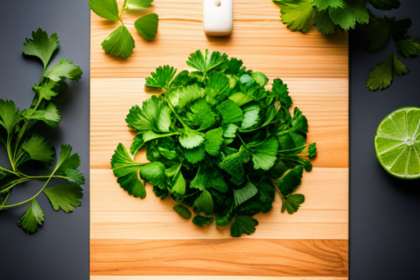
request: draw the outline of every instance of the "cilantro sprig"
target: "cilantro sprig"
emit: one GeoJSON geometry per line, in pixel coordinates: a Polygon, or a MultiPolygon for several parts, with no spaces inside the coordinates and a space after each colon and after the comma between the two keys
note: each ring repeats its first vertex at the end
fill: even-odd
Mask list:
{"type": "MultiPolygon", "coordinates": [[[[411,37],[407,35],[409,29],[412,24],[411,20],[408,18],[398,20],[394,17],[388,17],[378,18],[371,12],[371,7],[378,10],[387,11],[400,8],[400,0],[274,0],[272,1],[281,7],[281,20],[291,31],[300,31],[304,33],[308,32],[314,25],[320,33],[324,35],[329,35],[334,34],[336,30],[349,31],[354,29],[359,30],[363,33],[368,44],[366,50],[370,52],[376,52],[382,50],[388,42],[390,37],[392,37],[399,52],[406,58],[414,58],[420,56],[420,41],[418,37],[411,37]]],[[[387,89],[391,84],[394,76],[401,76],[407,74],[409,71],[395,53],[391,53],[387,60],[373,68],[368,75],[366,86],[372,91],[387,89]]]]}
{"type": "MultiPolygon", "coordinates": [[[[116,0],[89,0],[89,6],[92,11],[99,16],[107,20],[117,22],[121,22],[121,25],[117,28],[108,36],[105,39],[102,43],[102,47],[107,54],[125,59],[129,58],[132,54],[135,47],[135,42],[132,36],[122,20],[123,13],[127,11],[134,11],[150,7],[153,0],[125,0],[120,11],[116,0]]],[[[154,13],[143,16],[134,22],[134,26],[140,35],[147,40],[150,41],[154,39],[157,33],[158,25],[158,15],[154,13]]]]}
{"type": "Polygon", "coordinates": [[[62,145],[56,164],[48,174],[35,175],[23,173],[21,169],[26,163],[31,161],[35,164],[43,165],[51,170],[56,158],[55,148],[41,134],[44,130],[42,124],[55,128],[61,120],[61,116],[55,104],[54,97],[58,95],[60,85],[64,83],[66,79],[76,81],[80,81],[82,70],[64,57],[55,66],[49,65],[59,46],[57,33],[50,36],[44,31],[39,29],[32,33],[32,38],[25,41],[23,45],[23,54],[30,56],[35,56],[43,62],[43,74],[39,82],[33,87],[34,95],[32,105],[27,109],[20,111],[12,100],[0,100],[0,143],[6,147],[10,168],[0,166],[0,211],[28,204],[28,209],[18,221],[18,225],[26,232],[34,233],[44,221],[44,213],[36,198],[42,193],[45,193],[55,211],[61,209],[69,214],[74,208],[81,205],[80,200],[83,196],[83,189],[79,186],[85,183],[84,175],[78,170],[80,163],[79,154],[72,154],[72,147],[68,145],[62,145]],[[13,190],[21,184],[35,180],[46,181],[42,188],[33,196],[21,202],[13,204],[6,204],[13,190]],[[46,188],[52,179],[66,180],[68,183],[50,188],[46,188]]]}
{"type": "Polygon", "coordinates": [[[153,185],[154,194],[162,199],[170,197],[178,203],[173,209],[182,217],[188,219],[194,214],[192,221],[196,226],[204,226],[215,222],[217,227],[231,225],[231,235],[235,237],[255,232],[258,221],[253,218],[256,214],[270,211],[277,191],[283,204],[282,212],[295,213],[304,201],[304,195],[294,193],[299,186],[304,170],[311,171],[312,165],[310,161],[316,154],[315,142],[307,146],[308,120],[297,107],[291,114],[292,101],[287,86],[279,79],[275,79],[270,90],[268,85],[269,79],[263,73],[245,69],[242,61],[220,53],[198,50],[189,56],[187,64],[197,71],[180,71],[167,65],[156,69],[146,81],[146,87],[162,93],[147,100],[140,106],[136,105],[131,108],[126,119],[128,126],[137,133],[130,148],[119,144],[111,160],[111,166],[120,186],[132,196],[142,198],[146,196],[145,182],[153,185]],[[145,148],[148,162],[136,162],[135,156],[139,150],[145,148]]]}

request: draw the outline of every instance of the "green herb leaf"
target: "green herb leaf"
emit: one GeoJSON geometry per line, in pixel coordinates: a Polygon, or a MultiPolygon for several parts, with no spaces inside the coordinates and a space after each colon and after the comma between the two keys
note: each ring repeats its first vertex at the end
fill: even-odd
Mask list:
{"type": "Polygon", "coordinates": [[[205,143],[205,149],[209,154],[213,156],[217,156],[219,153],[221,146],[223,142],[223,130],[220,126],[219,128],[207,131],[205,135],[205,140],[204,145],[205,143]]]}
{"type": "Polygon", "coordinates": [[[21,119],[21,117],[15,104],[12,100],[8,100],[4,101],[5,100],[0,99],[0,125],[4,127],[8,133],[8,134],[12,133],[13,129],[16,125],[21,119]]]}
{"type": "Polygon", "coordinates": [[[62,79],[71,79],[69,80],[79,81],[83,72],[79,66],[75,65],[69,60],[67,60],[64,56],[58,65],[57,65],[50,71],[46,74],[46,77],[56,82],[60,81],[62,79]]]}
{"type": "Polygon", "coordinates": [[[211,215],[213,212],[214,206],[213,199],[211,195],[207,190],[203,190],[199,196],[195,199],[193,207],[195,212],[198,214],[211,215]]]}
{"type": "Polygon", "coordinates": [[[174,77],[177,71],[177,69],[168,65],[166,65],[162,67],[161,66],[156,69],[156,72],[151,72],[151,77],[146,78],[146,85],[149,87],[163,88],[163,89],[167,90],[169,89],[169,85],[172,80],[174,77]]]}
{"type": "Polygon", "coordinates": [[[209,71],[226,62],[227,60],[227,55],[216,51],[211,53],[211,55],[209,55],[209,50],[205,50],[205,55],[202,54],[201,50],[198,50],[194,53],[190,54],[189,59],[188,57],[187,65],[196,69],[204,73],[208,72],[209,71]]]}
{"type": "Polygon", "coordinates": [[[317,11],[314,20],[314,24],[317,29],[321,34],[326,35],[330,35],[335,33],[336,27],[330,17],[327,9],[321,11],[317,11]]]}
{"type": "Polygon", "coordinates": [[[68,184],[64,185],[61,185],[44,190],[45,195],[47,196],[51,203],[55,211],[59,211],[61,208],[64,212],[69,213],[73,212],[74,207],[80,207],[81,203],[79,199],[83,198],[83,190],[80,186],[73,184],[68,184]]]}
{"type": "Polygon", "coordinates": [[[23,45],[24,45],[22,52],[26,55],[35,56],[41,59],[43,63],[45,70],[53,54],[58,48],[58,37],[56,33],[53,34],[49,37],[46,31],[39,29],[35,32],[32,32],[32,39],[26,39],[23,45]]]}
{"type": "Polygon", "coordinates": [[[420,54],[420,39],[417,37],[412,37],[410,38],[405,40],[401,40],[396,43],[399,51],[403,54],[403,56],[407,58],[412,57],[418,57],[420,54]]]}
{"type": "Polygon", "coordinates": [[[254,228],[258,225],[258,221],[249,216],[237,216],[231,228],[231,236],[234,237],[241,237],[243,233],[244,234],[250,235],[250,234],[255,232],[256,228],[254,228]]]}
{"type": "Polygon", "coordinates": [[[258,193],[258,189],[255,186],[255,185],[250,182],[248,182],[243,188],[239,189],[236,189],[232,192],[234,193],[235,205],[237,207],[243,203],[250,199],[258,193]]]}
{"type": "Polygon", "coordinates": [[[277,158],[276,156],[278,151],[279,144],[276,138],[272,137],[270,137],[270,138],[260,144],[249,149],[251,152],[252,156],[252,160],[254,164],[254,168],[257,169],[269,170],[274,164],[277,158]]]}
{"type": "Polygon", "coordinates": [[[213,222],[213,218],[211,217],[206,217],[198,215],[197,215],[193,218],[192,222],[196,225],[202,227],[213,222]]]}
{"type": "Polygon", "coordinates": [[[22,144],[22,149],[26,151],[30,156],[32,160],[35,160],[43,162],[48,166],[52,165],[52,164],[55,160],[55,150],[54,148],[49,142],[45,141],[45,137],[35,134],[34,134],[22,144]]]}
{"type": "Polygon", "coordinates": [[[190,219],[191,217],[191,213],[189,209],[181,205],[176,205],[172,208],[183,218],[186,219],[190,219]]]}
{"type": "Polygon", "coordinates": [[[40,227],[44,221],[44,213],[41,207],[36,199],[33,199],[28,209],[23,216],[19,219],[18,224],[23,230],[30,233],[35,233],[37,230],[39,225],[40,227]]]}
{"type": "Polygon", "coordinates": [[[275,1],[281,8],[281,19],[283,23],[287,25],[288,28],[292,31],[300,31],[304,33],[308,32],[311,29],[315,15],[315,11],[312,6],[312,0],[287,0],[283,1],[275,1]]]}
{"type": "Polygon", "coordinates": [[[105,19],[107,19],[113,21],[120,21],[119,16],[118,5],[116,0],[89,0],[89,6],[92,11],[99,16],[105,19]]]}
{"type": "Polygon", "coordinates": [[[345,2],[342,0],[313,0],[313,6],[315,6],[316,7],[318,11],[322,11],[328,9],[329,7],[334,8],[342,8],[345,6],[345,2]]]}
{"type": "Polygon", "coordinates": [[[135,21],[134,24],[135,27],[141,36],[143,36],[146,40],[150,41],[154,39],[156,37],[158,26],[158,15],[153,13],[142,17],[135,21]]]}
{"type": "Polygon", "coordinates": [[[128,0],[127,5],[128,9],[133,10],[139,9],[146,8],[151,6],[151,3],[155,0],[128,0]]]}
{"type": "Polygon", "coordinates": [[[385,62],[378,65],[370,71],[367,81],[367,87],[372,91],[381,90],[389,87],[392,82],[394,76],[401,76],[408,73],[409,71],[405,65],[398,59],[394,53],[392,53],[385,62]]]}
{"type": "Polygon", "coordinates": [[[282,200],[282,204],[281,213],[284,213],[286,209],[289,214],[294,214],[292,213],[297,212],[301,204],[305,201],[305,197],[303,195],[299,194],[295,194],[288,196],[286,199],[282,200]]]}
{"type": "Polygon", "coordinates": [[[123,59],[127,59],[132,55],[135,44],[134,40],[132,36],[128,30],[124,25],[122,25],[116,29],[102,42],[102,46],[105,52],[113,56],[119,57],[123,59]]]}

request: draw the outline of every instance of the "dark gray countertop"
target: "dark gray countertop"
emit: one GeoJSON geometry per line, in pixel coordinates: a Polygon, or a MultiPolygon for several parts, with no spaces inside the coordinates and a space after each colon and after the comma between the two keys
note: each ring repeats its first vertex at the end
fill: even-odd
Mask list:
{"type": "MultiPolygon", "coordinates": [[[[35,59],[22,56],[22,48],[25,38],[31,38],[31,32],[39,28],[46,30],[50,35],[57,32],[60,42],[60,49],[54,61],[64,56],[81,67],[84,73],[80,82],[71,82],[66,92],[57,101],[63,119],[57,129],[53,130],[48,129],[48,137],[58,150],[62,143],[70,144],[81,157],[81,169],[89,183],[89,76],[90,13],[87,0],[14,0],[0,2],[0,99],[13,99],[21,109],[29,107],[33,97],[32,86],[37,83],[42,75],[42,65],[35,59]]],[[[82,187],[85,191],[81,207],[75,208],[74,213],[55,212],[43,193],[38,200],[45,213],[45,224],[34,234],[27,234],[17,226],[17,221],[27,209],[28,205],[11,210],[0,212],[0,279],[15,280],[76,280],[89,279],[89,187],[88,183],[82,187]]],[[[12,194],[10,202],[17,202],[29,198],[41,188],[40,182],[35,182],[21,187],[12,194]]],[[[5,149],[0,147],[0,165],[5,164],[5,149]]]]}
{"type": "MultiPolygon", "coordinates": [[[[351,33],[350,40],[350,279],[383,280],[409,280],[420,279],[420,269],[419,265],[420,255],[420,224],[417,219],[420,212],[420,180],[406,181],[394,178],[384,171],[376,159],[374,144],[374,139],[378,125],[389,113],[401,107],[408,106],[420,107],[420,58],[414,59],[406,59],[397,54],[411,72],[405,76],[395,78],[390,88],[383,91],[369,92],[365,85],[366,80],[369,70],[379,63],[384,61],[393,51],[398,52],[392,38],[386,48],[378,53],[370,54],[363,50],[363,42],[358,34],[351,33]]],[[[420,1],[412,0],[404,0],[399,9],[385,14],[394,15],[399,19],[409,17],[413,20],[413,24],[408,33],[413,36],[420,36],[420,1]]]]}

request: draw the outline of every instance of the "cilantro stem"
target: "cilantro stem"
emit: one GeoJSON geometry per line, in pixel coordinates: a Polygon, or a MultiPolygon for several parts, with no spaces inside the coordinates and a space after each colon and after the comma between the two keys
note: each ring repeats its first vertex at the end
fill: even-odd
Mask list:
{"type": "Polygon", "coordinates": [[[243,140],[239,134],[240,133],[236,133],[236,134],[244,146],[246,146],[246,144],[243,140]]]}
{"type": "Polygon", "coordinates": [[[187,126],[181,119],[175,111],[175,108],[174,110],[173,106],[169,100],[165,97],[165,99],[167,102],[170,109],[174,114],[178,120],[183,126],[185,130],[190,131],[194,131],[194,130],[187,126]]]}
{"type": "Polygon", "coordinates": [[[19,177],[21,176],[21,174],[17,172],[4,168],[0,166],[0,170],[2,170],[9,173],[19,177]]]}
{"type": "Polygon", "coordinates": [[[22,202],[10,205],[5,205],[4,204],[3,209],[8,208],[19,206],[27,203],[31,201],[37,197],[45,188],[53,177],[58,168],[56,167],[51,175],[50,175],[48,179],[42,188],[32,197],[22,202]]]}
{"type": "Polygon", "coordinates": [[[128,0],[124,0],[122,8],[119,16],[121,21],[121,18],[124,12],[127,8],[126,9],[127,1],[128,0]]]}

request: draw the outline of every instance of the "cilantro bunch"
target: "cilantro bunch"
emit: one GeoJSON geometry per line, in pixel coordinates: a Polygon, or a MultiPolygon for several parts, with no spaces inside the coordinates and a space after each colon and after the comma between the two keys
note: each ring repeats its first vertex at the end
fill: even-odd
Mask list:
{"type": "Polygon", "coordinates": [[[43,192],[48,198],[55,211],[61,209],[67,213],[72,212],[74,208],[81,205],[80,199],[84,196],[81,186],[85,183],[84,175],[77,169],[81,163],[78,154],[72,154],[72,147],[68,145],[62,145],[56,165],[52,167],[56,159],[56,154],[53,145],[42,136],[43,129],[41,122],[55,129],[61,120],[61,116],[54,102],[54,97],[59,94],[59,89],[66,79],[77,81],[81,78],[82,70],[64,57],[54,66],[49,66],[52,57],[58,49],[58,37],[55,33],[49,37],[45,31],[39,29],[32,33],[32,39],[28,39],[24,42],[23,51],[25,55],[38,57],[43,63],[43,74],[39,82],[32,88],[35,94],[30,108],[20,111],[12,100],[0,100],[0,144],[5,146],[10,164],[10,168],[0,166],[0,211],[19,206],[29,204],[28,209],[19,220],[18,225],[25,231],[34,233],[44,220],[44,213],[36,198],[43,192]],[[41,180],[46,181],[43,187],[33,196],[22,202],[13,204],[6,204],[13,190],[21,184],[33,180],[41,180]],[[20,170],[29,161],[52,169],[48,174],[26,174],[20,170]],[[56,178],[67,181],[68,183],[46,189],[50,181],[56,178]]]}
{"type": "MultiPolygon", "coordinates": [[[[368,42],[367,51],[372,52],[376,52],[382,50],[386,45],[390,37],[393,38],[398,50],[405,58],[416,57],[420,56],[420,39],[417,37],[410,37],[407,34],[412,22],[409,18],[398,20],[394,17],[377,18],[370,10],[370,6],[378,10],[387,11],[399,8],[400,4],[400,0],[274,0],[272,1],[281,7],[281,20],[291,31],[300,31],[304,33],[308,32],[311,28],[314,25],[321,34],[328,35],[335,33],[337,29],[344,31],[355,29],[359,30],[364,34],[365,38],[368,42]]],[[[391,54],[386,61],[378,65],[370,71],[367,81],[367,87],[372,91],[381,90],[387,88],[391,85],[394,76],[401,76],[410,72],[407,68],[394,52],[391,54]]]]}
{"type": "Polygon", "coordinates": [[[297,107],[291,115],[292,101],[286,84],[276,78],[270,90],[266,88],[269,81],[265,74],[245,69],[242,61],[217,52],[203,52],[199,50],[189,56],[187,64],[197,70],[190,72],[186,70],[177,73],[177,69],[167,65],[156,69],[146,81],[147,87],[161,92],[160,97],[154,96],[144,102],[141,107],[135,105],[130,110],[125,121],[137,134],[129,150],[119,143],[111,161],[111,166],[120,186],[133,196],[144,198],[146,194],[144,182],[150,183],[156,196],[164,199],[169,196],[178,203],[173,209],[188,220],[191,216],[191,208],[195,214],[192,222],[200,227],[215,221],[217,227],[231,225],[231,235],[235,237],[253,233],[259,222],[252,217],[261,212],[265,213],[271,210],[277,189],[282,202],[282,212],[294,213],[304,201],[304,195],[293,193],[299,185],[304,169],[311,172],[312,166],[308,159],[316,154],[315,143],[307,146],[306,139],[308,128],[307,119],[297,107]],[[134,157],[144,146],[149,162],[135,162],[134,157]]]}
{"type": "MultiPolygon", "coordinates": [[[[134,40],[124,23],[122,19],[122,16],[125,11],[137,11],[151,6],[151,3],[155,0],[125,0],[120,11],[116,0],[89,0],[89,6],[92,11],[99,16],[105,19],[116,22],[121,22],[121,25],[116,29],[102,42],[102,46],[105,52],[111,55],[126,59],[132,55],[135,44],[134,40]]],[[[139,34],[147,40],[150,41],[154,39],[157,33],[158,25],[158,14],[152,13],[137,19],[134,23],[134,25],[139,34]]]]}

